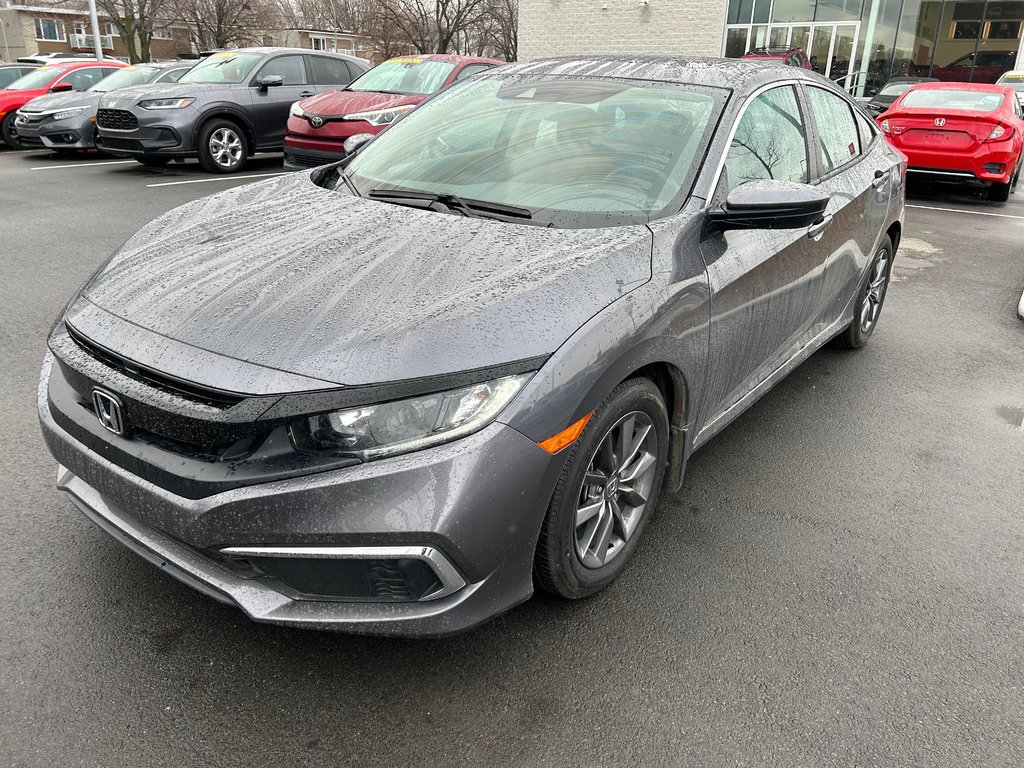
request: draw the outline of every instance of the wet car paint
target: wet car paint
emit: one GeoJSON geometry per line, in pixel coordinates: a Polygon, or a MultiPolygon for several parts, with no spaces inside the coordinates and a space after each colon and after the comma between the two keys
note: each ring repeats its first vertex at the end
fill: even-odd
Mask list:
{"type": "MultiPolygon", "coordinates": [[[[326,244],[319,258],[291,248],[286,234],[260,229],[268,219],[285,228],[288,217],[276,218],[276,202],[299,216],[328,192],[313,185],[309,174],[255,185],[184,206],[133,237],[85,291],[88,303],[152,327],[194,354],[239,355],[235,334],[251,333],[262,342],[232,385],[255,390],[260,366],[275,361],[344,362],[324,377],[344,383],[381,382],[405,363],[427,378],[526,357],[523,351],[537,351],[547,360],[495,422],[471,438],[402,457],[221,494],[201,502],[206,511],[239,502],[200,538],[187,522],[195,505],[152,485],[143,488],[163,511],[153,527],[170,528],[195,546],[238,544],[233,522],[246,518],[244,499],[267,493],[274,499],[253,517],[249,544],[285,536],[290,541],[319,542],[324,527],[336,527],[337,541],[351,542],[364,535],[380,541],[437,541],[473,579],[490,570],[504,586],[481,604],[450,606],[446,617],[366,624],[348,608],[312,607],[314,626],[387,633],[430,634],[472,626],[526,598],[532,588],[530,566],[546,504],[564,458],[543,456],[535,445],[597,407],[618,383],[640,371],[657,370],[666,382],[672,432],[668,489],[678,488],[689,455],[852,320],[854,292],[882,235],[902,229],[903,190],[887,178],[875,187],[875,171],[898,166],[899,158],[878,135],[854,166],[831,180],[833,229],[797,268],[771,257],[779,232],[707,233],[705,212],[713,204],[718,164],[747,95],[776,82],[803,82],[835,90],[816,74],[747,62],[581,59],[512,65],[516,73],[680,79],[735,88],[686,206],[680,213],[640,226],[590,230],[554,230],[470,219],[335,196],[318,210],[359,212],[358,220],[388,233],[416,221],[400,238],[402,250],[373,243],[374,259],[348,252],[356,280],[368,279],[365,271],[411,254],[440,278],[422,306],[394,286],[382,288],[384,315],[403,335],[435,321],[429,344],[395,347],[400,340],[380,337],[409,360],[391,360],[373,350],[371,327],[344,339],[366,345],[363,357],[336,348],[336,333],[325,333],[314,343],[294,337],[295,330],[316,328],[309,317],[288,318],[287,298],[321,319],[330,315],[296,290],[300,285],[328,304],[331,291],[320,288],[325,277],[335,277],[343,294],[346,276],[332,264],[323,272],[324,254],[343,248],[356,226],[331,220],[320,234],[326,244]],[[399,508],[388,504],[389,472],[433,463],[441,455],[447,460],[428,472],[446,496],[416,502],[445,509],[420,530],[410,531],[399,508]],[[497,481],[512,456],[496,450],[480,467],[457,460],[461,450],[473,453],[506,431],[524,438],[515,461],[537,456],[537,462],[517,472],[517,486],[497,481]],[[448,260],[472,265],[482,246],[507,250],[508,272],[488,261],[475,285],[454,283],[448,260]],[[352,499],[345,486],[357,474],[381,472],[380,487],[352,499]],[[200,281],[178,287],[171,265],[179,260],[200,281]],[[486,343],[477,343],[478,309],[491,322],[486,343]],[[294,326],[276,336],[270,319],[278,313],[294,326]],[[249,270],[251,285],[233,286],[232,269],[249,270]],[[303,498],[306,488],[317,488],[315,512],[303,498]],[[189,268],[188,255],[198,248],[207,258],[189,268]],[[609,264],[621,261],[622,275],[614,282],[609,264]],[[583,248],[579,273],[575,254],[559,248],[583,248]],[[213,324],[205,337],[195,316],[213,324]],[[412,231],[431,235],[429,242],[414,241],[412,231]],[[749,257],[760,248],[767,257],[760,264],[749,257]],[[417,322],[405,323],[402,314],[412,308],[417,322]],[[796,318],[797,327],[779,329],[784,320],[796,318]],[[434,266],[426,256],[448,254],[434,266]],[[769,337],[780,347],[765,350],[769,337]]],[[[131,501],[141,485],[111,463],[89,457],[51,422],[44,371],[39,408],[51,451],[113,498],[131,501]]],[[[90,332],[98,343],[118,347],[124,320],[97,321],[90,332]]]]}

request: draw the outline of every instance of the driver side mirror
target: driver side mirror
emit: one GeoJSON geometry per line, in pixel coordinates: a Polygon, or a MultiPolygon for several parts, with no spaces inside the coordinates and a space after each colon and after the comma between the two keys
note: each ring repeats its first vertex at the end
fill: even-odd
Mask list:
{"type": "Polygon", "coordinates": [[[271,87],[275,87],[283,85],[283,77],[279,75],[266,75],[261,77],[258,83],[260,90],[265,90],[271,87]]]}
{"type": "Polygon", "coordinates": [[[50,88],[49,92],[53,93],[68,92],[73,90],[73,85],[70,83],[57,83],[50,88]]]}
{"type": "Polygon", "coordinates": [[[729,193],[724,204],[708,212],[708,219],[720,230],[739,229],[796,229],[808,227],[821,220],[831,197],[813,185],[792,182],[767,180],[749,182],[738,187],[729,193]]]}

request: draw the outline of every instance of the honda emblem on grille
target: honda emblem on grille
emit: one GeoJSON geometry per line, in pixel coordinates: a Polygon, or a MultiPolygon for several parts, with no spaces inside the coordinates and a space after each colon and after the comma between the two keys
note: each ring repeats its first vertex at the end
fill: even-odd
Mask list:
{"type": "Polygon", "coordinates": [[[322,127],[324,123],[324,120],[321,116],[315,115],[310,117],[310,123],[314,128],[318,128],[322,127]]]}
{"type": "Polygon", "coordinates": [[[97,418],[103,427],[117,435],[124,436],[125,432],[125,427],[122,404],[117,396],[98,388],[93,388],[92,398],[97,418]]]}
{"type": "Polygon", "coordinates": [[[939,117],[941,118],[935,118],[934,121],[934,126],[937,127],[942,127],[946,124],[946,120],[947,119],[939,117]]]}

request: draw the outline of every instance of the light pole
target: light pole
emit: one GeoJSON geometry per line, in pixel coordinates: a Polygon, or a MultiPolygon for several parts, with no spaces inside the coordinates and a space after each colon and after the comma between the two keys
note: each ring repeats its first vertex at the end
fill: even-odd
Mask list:
{"type": "Polygon", "coordinates": [[[98,61],[104,58],[102,50],[102,44],[100,39],[97,13],[95,0],[88,0],[88,6],[94,45],[95,56],[98,61]]]}

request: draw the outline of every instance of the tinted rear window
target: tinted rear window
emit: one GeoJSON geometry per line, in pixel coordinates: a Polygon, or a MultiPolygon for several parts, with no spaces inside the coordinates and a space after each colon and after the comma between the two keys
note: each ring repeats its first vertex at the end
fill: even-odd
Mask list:
{"type": "Polygon", "coordinates": [[[995,111],[1001,106],[1004,94],[981,91],[950,89],[922,89],[907,93],[902,102],[902,107],[915,108],[932,108],[948,110],[958,110],[995,111]]]}

